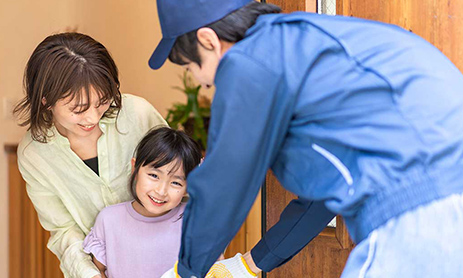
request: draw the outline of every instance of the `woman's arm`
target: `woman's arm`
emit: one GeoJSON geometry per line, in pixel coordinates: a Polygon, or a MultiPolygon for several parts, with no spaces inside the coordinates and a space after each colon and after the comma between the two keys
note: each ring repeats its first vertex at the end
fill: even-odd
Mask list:
{"type": "MultiPolygon", "coordinates": [[[[101,274],[101,277],[99,274],[98,276],[102,278],[106,278],[105,274],[106,268],[107,267],[100,262],[92,255],[92,260],[93,262],[99,270],[101,274]]],[[[96,278],[95,276],[94,278],[96,278]]]]}
{"type": "Polygon", "coordinates": [[[79,227],[62,202],[58,197],[50,192],[40,190],[35,186],[27,184],[27,190],[30,198],[38,214],[41,225],[46,230],[50,231],[50,237],[47,246],[60,260],[60,267],[65,276],[84,278],[93,277],[100,272],[92,262],[90,256],[83,252],[82,244],[85,234],[79,227]]]}
{"type": "Polygon", "coordinates": [[[83,252],[82,243],[85,235],[65,206],[60,198],[47,185],[47,179],[42,172],[37,169],[35,163],[29,163],[25,157],[18,156],[18,162],[21,173],[26,183],[27,192],[37,212],[40,223],[45,230],[50,231],[50,237],[47,246],[60,260],[60,268],[66,277],[85,278],[90,278],[100,274],[99,270],[93,263],[90,256],[83,252]]]}

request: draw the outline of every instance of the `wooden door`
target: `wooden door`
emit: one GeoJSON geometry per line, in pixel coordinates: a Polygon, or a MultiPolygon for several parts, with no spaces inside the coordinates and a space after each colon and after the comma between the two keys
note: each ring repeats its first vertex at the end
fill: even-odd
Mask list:
{"type": "Polygon", "coordinates": [[[9,192],[9,278],[62,278],[63,276],[59,267],[59,262],[56,256],[49,251],[46,246],[50,234],[42,228],[38,220],[37,214],[30,200],[27,196],[25,182],[22,178],[18,169],[17,165],[16,146],[5,146],[8,158],[9,192]]]}
{"type": "Polygon", "coordinates": [[[387,1],[379,0],[337,0],[337,14],[358,17],[390,23],[398,25],[422,37],[438,48],[462,71],[463,67],[463,1],[459,0],[448,0],[444,1],[426,0],[387,1]]]}

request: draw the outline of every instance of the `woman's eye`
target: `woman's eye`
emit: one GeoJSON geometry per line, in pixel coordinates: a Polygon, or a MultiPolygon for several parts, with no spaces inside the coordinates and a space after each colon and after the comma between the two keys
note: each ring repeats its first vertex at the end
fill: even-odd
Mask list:
{"type": "Polygon", "coordinates": [[[109,100],[106,100],[99,102],[97,106],[97,108],[101,106],[107,105],[109,102],[109,100]]]}
{"type": "Polygon", "coordinates": [[[78,115],[83,113],[86,111],[81,110],[83,111],[73,111],[71,112],[78,115]]]}

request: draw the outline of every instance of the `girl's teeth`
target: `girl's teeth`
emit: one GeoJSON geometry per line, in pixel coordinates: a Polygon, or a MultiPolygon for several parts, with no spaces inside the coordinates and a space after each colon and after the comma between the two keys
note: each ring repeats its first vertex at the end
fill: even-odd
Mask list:
{"type": "Polygon", "coordinates": [[[166,202],[164,201],[160,201],[150,196],[149,196],[153,201],[160,204],[166,202]]]}

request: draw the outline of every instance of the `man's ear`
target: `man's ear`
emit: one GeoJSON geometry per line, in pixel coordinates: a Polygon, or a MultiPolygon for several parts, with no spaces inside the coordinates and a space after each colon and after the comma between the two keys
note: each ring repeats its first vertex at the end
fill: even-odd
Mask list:
{"type": "Polygon", "coordinates": [[[131,173],[132,175],[135,169],[135,165],[136,159],[134,156],[131,160],[131,167],[132,165],[131,169],[131,173]]]}
{"type": "Polygon", "coordinates": [[[220,40],[215,31],[210,28],[206,27],[204,27],[197,30],[197,37],[199,44],[205,48],[206,50],[213,51],[220,57],[222,56],[222,45],[220,40]]]}

